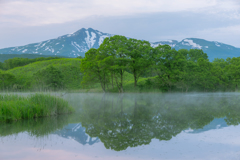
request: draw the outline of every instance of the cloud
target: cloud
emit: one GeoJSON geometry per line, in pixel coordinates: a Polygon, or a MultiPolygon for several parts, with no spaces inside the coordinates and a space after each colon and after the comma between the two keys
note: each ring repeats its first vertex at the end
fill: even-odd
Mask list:
{"type": "Polygon", "coordinates": [[[78,0],[0,0],[0,48],[26,44],[45,40],[63,35],[69,33],[74,32],[83,27],[90,27],[106,33],[118,34],[134,38],[148,40],[152,42],[168,39],[172,39],[181,40],[188,37],[202,38],[208,40],[214,40],[233,45],[239,47],[240,33],[240,0],[167,0],[78,0]]]}
{"type": "Polygon", "coordinates": [[[7,25],[10,23],[26,26],[34,26],[51,24],[56,23],[64,23],[77,20],[83,19],[89,17],[95,16],[99,17],[120,16],[134,15],[148,13],[175,12],[189,11],[190,12],[206,12],[210,14],[220,14],[233,18],[240,18],[239,10],[239,6],[235,0],[211,0],[213,1],[205,0],[180,0],[182,1],[176,0],[110,0],[50,0],[6,0],[4,1],[0,1],[0,13],[1,19],[0,21],[1,25],[7,25]]]}
{"type": "Polygon", "coordinates": [[[200,38],[209,39],[207,40],[217,41],[232,45],[240,48],[239,42],[240,38],[240,24],[236,25],[232,25],[221,27],[211,28],[200,30],[197,32],[196,32],[195,36],[200,38]]]}

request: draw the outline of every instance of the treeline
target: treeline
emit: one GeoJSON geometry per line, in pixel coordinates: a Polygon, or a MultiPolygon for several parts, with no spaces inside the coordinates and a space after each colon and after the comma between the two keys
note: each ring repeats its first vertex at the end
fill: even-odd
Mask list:
{"type": "Polygon", "coordinates": [[[215,59],[213,62],[210,62],[206,53],[198,49],[192,49],[188,50],[184,49],[177,50],[173,49],[168,45],[160,45],[154,49],[148,41],[143,41],[116,35],[105,39],[98,49],[91,49],[85,54],[85,58],[82,59],[81,70],[84,74],[82,84],[100,83],[103,91],[106,92],[117,88],[119,92],[123,92],[125,88],[123,87],[124,77],[124,73],[127,72],[133,74],[133,79],[135,88],[148,90],[155,89],[165,92],[179,91],[183,92],[194,91],[233,91],[238,90],[238,88],[240,77],[240,58],[215,59]],[[144,83],[138,84],[139,77],[149,78],[144,83]]]}
{"type": "Polygon", "coordinates": [[[59,59],[62,57],[43,57],[31,59],[27,58],[23,58],[15,57],[17,58],[8,59],[3,62],[4,63],[0,62],[0,69],[5,70],[14,69],[12,68],[24,66],[28,64],[40,61],[44,61],[54,59],[59,59]]]}
{"type": "Polygon", "coordinates": [[[43,57],[47,58],[45,57],[57,57],[68,58],[66,57],[65,57],[57,55],[48,55],[32,54],[0,54],[0,62],[2,62],[2,63],[6,60],[14,58],[24,58],[33,59],[43,57]]]}
{"type": "Polygon", "coordinates": [[[4,63],[0,63],[0,90],[37,90],[42,89],[49,90],[66,89],[99,88],[101,87],[104,92],[146,92],[156,90],[162,92],[183,92],[196,91],[203,92],[226,91],[237,91],[240,83],[240,57],[223,59],[216,59],[212,62],[209,61],[206,53],[198,49],[192,49],[188,50],[184,49],[177,50],[173,49],[168,45],[159,45],[153,49],[148,41],[144,41],[133,39],[128,39],[123,36],[116,35],[105,39],[98,49],[93,48],[86,52],[84,58],[80,57],[71,59],[55,57],[29,59],[27,58],[16,58],[5,60],[4,63]]]}

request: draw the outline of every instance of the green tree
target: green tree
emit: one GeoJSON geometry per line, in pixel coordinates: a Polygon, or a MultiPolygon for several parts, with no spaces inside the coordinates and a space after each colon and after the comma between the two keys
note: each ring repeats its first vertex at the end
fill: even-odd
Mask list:
{"type": "Polygon", "coordinates": [[[219,78],[214,75],[213,72],[213,68],[214,70],[212,63],[207,60],[203,59],[204,58],[199,58],[197,62],[199,69],[198,76],[197,74],[198,79],[197,84],[205,91],[212,90],[216,88],[215,84],[219,83],[219,78]]]}
{"type": "Polygon", "coordinates": [[[159,84],[162,89],[165,90],[171,91],[173,87],[174,87],[181,77],[181,76],[183,73],[184,67],[186,63],[186,60],[184,56],[174,49],[171,49],[171,47],[167,45],[162,45],[164,46],[159,45],[161,46],[156,47],[153,59],[153,66],[157,75],[158,75],[159,84]]]}
{"type": "Polygon", "coordinates": [[[151,63],[151,59],[150,59],[148,54],[150,53],[152,48],[151,47],[150,43],[148,41],[144,41],[133,39],[129,39],[127,42],[127,58],[129,58],[129,62],[128,69],[130,70],[134,77],[134,85],[136,88],[139,77],[143,75],[148,68],[150,67],[151,63]]]}
{"type": "Polygon", "coordinates": [[[102,57],[97,55],[97,49],[92,48],[87,52],[85,54],[85,58],[83,58],[80,65],[81,67],[81,71],[82,71],[84,75],[83,77],[82,84],[91,84],[99,82],[101,85],[103,91],[106,92],[106,85],[109,81],[108,75],[108,71],[104,66],[102,62],[101,58],[102,57]]]}
{"type": "Polygon", "coordinates": [[[4,70],[5,69],[4,64],[5,63],[0,62],[0,70],[4,70]]]}
{"type": "Polygon", "coordinates": [[[212,64],[215,66],[219,66],[223,69],[224,68],[229,64],[225,59],[221,58],[214,58],[214,61],[213,59],[212,64]]]}
{"type": "Polygon", "coordinates": [[[227,59],[229,63],[230,64],[225,67],[225,72],[227,72],[227,77],[228,75],[229,81],[230,83],[228,84],[232,84],[234,87],[236,92],[238,89],[238,87],[240,83],[240,57],[235,58],[234,56],[232,59],[227,59]]]}
{"type": "Polygon", "coordinates": [[[127,59],[127,52],[128,54],[127,45],[127,38],[123,36],[115,35],[115,36],[108,38],[106,38],[100,46],[98,50],[98,56],[102,58],[103,56],[104,60],[103,60],[106,65],[104,65],[110,72],[112,79],[114,78],[115,79],[115,83],[120,93],[121,92],[122,94],[123,90],[123,76],[128,66],[129,59],[127,59]]]}
{"type": "Polygon", "coordinates": [[[50,89],[54,89],[54,90],[58,89],[62,89],[64,88],[63,77],[64,79],[62,72],[58,69],[50,65],[50,66],[35,73],[34,76],[38,86],[41,86],[42,90],[43,88],[50,89]]]}
{"type": "Polygon", "coordinates": [[[188,93],[188,90],[196,84],[198,78],[197,76],[198,70],[198,66],[195,62],[191,61],[186,61],[186,66],[185,64],[184,69],[181,75],[180,76],[178,83],[177,81],[177,86],[182,89],[182,93],[183,91],[184,88],[186,93],[187,91],[188,93]]]}
{"type": "Polygon", "coordinates": [[[16,80],[15,76],[9,73],[7,73],[3,71],[0,70],[0,89],[12,89],[14,84],[15,84],[16,80]]]}
{"type": "Polygon", "coordinates": [[[25,65],[39,61],[42,61],[54,59],[59,59],[59,57],[46,57],[48,58],[43,57],[31,59],[27,58],[22,58],[16,57],[14,58],[5,60],[4,63],[6,69],[8,70],[16,67],[25,66],[25,65]]]}
{"type": "Polygon", "coordinates": [[[197,62],[197,61],[199,58],[203,58],[203,59],[207,60],[208,58],[207,54],[202,51],[204,50],[196,49],[191,49],[189,50],[185,49],[181,49],[177,51],[182,54],[186,59],[186,60],[190,61],[197,62]]]}

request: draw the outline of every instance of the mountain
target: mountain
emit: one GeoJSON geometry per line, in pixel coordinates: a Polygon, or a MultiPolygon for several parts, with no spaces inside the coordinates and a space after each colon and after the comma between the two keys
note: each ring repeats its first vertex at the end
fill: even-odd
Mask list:
{"type": "Polygon", "coordinates": [[[38,43],[29,44],[24,46],[6,48],[2,49],[0,49],[0,54],[30,54],[49,55],[53,55],[71,57],[84,56],[85,52],[86,52],[91,48],[98,48],[105,38],[108,37],[112,36],[111,34],[105,33],[89,28],[88,29],[82,28],[76,32],[67,35],[61,36],[55,39],[52,39],[38,43]]]}
{"type": "Polygon", "coordinates": [[[193,38],[186,38],[179,42],[175,40],[162,41],[158,42],[152,43],[152,46],[155,47],[160,44],[163,45],[163,44],[167,44],[176,49],[176,50],[183,49],[202,49],[208,56],[210,61],[211,61],[215,58],[223,58],[225,59],[229,57],[239,57],[240,55],[240,48],[237,48],[233,46],[222,43],[215,41],[208,41],[203,39],[193,38]]]}
{"type": "Polygon", "coordinates": [[[99,138],[95,137],[96,138],[92,137],[91,137],[85,133],[85,129],[86,128],[82,127],[81,123],[76,123],[78,124],[69,124],[62,129],[63,130],[59,130],[53,133],[56,134],[61,137],[69,139],[72,139],[83,145],[89,144],[87,145],[92,145],[96,143],[100,142],[99,138]]]}
{"type": "Polygon", "coordinates": [[[201,129],[191,130],[192,129],[186,130],[183,132],[190,133],[200,133],[205,132],[210,130],[221,129],[227,127],[228,127],[228,126],[225,120],[223,119],[225,118],[215,118],[211,123],[205,126],[201,129]]]}
{"type": "MultiPolygon", "coordinates": [[[[55,55],[60,56],[71,57],[84,56],[85,52],[86,52],[91,48],[98,48],[105,38],[108,37],[113,36],[113,34],[104,33],[94,29],[90,28],[87,29],[83,28],[76,32],[53,39],[37,43],[30,44],[23,46],[0,49],[0,54],[27,54],[50,55],[55,55]]],[[[176,49],[176,50],[183,49],[195,49],[193,48],[202,49],[208,55],[211,62],[214,58],[222,58],[226,59],[228,57],[236,57],[240,56],[240,48],[233,47],[233,46],[214,41],[208,41],[203,39],[193,38],[186,38],[181,41],[173,40],[162,41],[150,43],[154,47],[160,45],[167,44],[176,49]]]]}

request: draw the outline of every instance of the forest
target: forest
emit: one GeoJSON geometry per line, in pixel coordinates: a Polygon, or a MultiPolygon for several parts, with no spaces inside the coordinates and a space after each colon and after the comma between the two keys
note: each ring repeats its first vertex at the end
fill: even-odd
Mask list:
{"type": "Polygon", "coordinates": [[[2,63],[0,61],[0,78],[1,82],[0,87],[1,90],[20,90],[24,91],[35,90],[76,90],[80,91],[84,89],[88,91],[92,89],[97,92],[188,92],[206,92],[229,91],[238,91],[238,87],[240,78],[240,57],[223,59],[215,58],[211,63],[206,53],[199,49],[192,49],[188,50],[184,49],[177,50],[173,49],[168,45],[160,45],[154,48],[150,44],[149,42],[135,39],[127,38],[123,36],[116,35],[105,39],[98,49],[93,48],[85,53],[85,57],[71,58],[65,58],[53,57],[29,59],[27,58],[14,58],[6,60],[2,63]]]}

